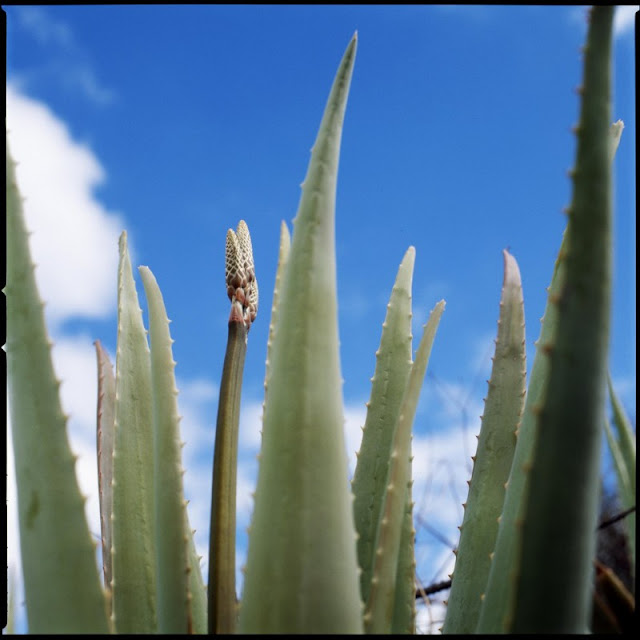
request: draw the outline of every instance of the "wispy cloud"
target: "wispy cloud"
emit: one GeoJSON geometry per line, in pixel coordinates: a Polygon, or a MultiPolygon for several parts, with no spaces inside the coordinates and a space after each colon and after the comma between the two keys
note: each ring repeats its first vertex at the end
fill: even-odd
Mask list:
{"type": "Polygon", "coordinates": [[[28,88],[46,78],[51,78],[60,86],[72,92],[79,93],[97,106],[105,106],[113,103],[117,96],[115,90],[106,86],[100,81],[96,72],[88,59],[87,53],[78,41],[68,24],[51,16],[50,12],[41,7],[33,6],[15,7],[14,13],[17,19],[17,25],[37,43],[46,53],[40,64],[26,68],[22,67],[19,60],[11,61],[16,69],[17,77],[11,77],[12,81],[28,88]]]}
{"type": "Polygon", "coordinates": [[[42,45],[53,45],[64,48],[71,48],[75,46],[72,32],[69,26],[63,22],[54,19],[44,11],[41,7],[33,6],[25,6],[18,9],[17,15],[20,26],[26,30],[35,39],[42,45]]]}
{"type": "Polygon", "coordinates": [[[106,106],[112,103],[116,100],[117,94],[114,90],[103,85],[99,80],[93,68],[84,63],[79,62],[62,71],[64,82],[70,89],[79,88],[86,97],[99,106],[106,106]]]}

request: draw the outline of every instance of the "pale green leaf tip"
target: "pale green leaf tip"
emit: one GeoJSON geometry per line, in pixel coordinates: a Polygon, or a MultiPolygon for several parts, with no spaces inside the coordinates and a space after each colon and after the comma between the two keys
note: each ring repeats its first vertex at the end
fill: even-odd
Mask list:
{"type": "Polygon", "coordinates": [[[506,249],[503,250],[504,266],[504,273],[503,288],[508,285],[515,286],[521,286],[521,277],[518,264],[514,256],[506,249]]]}

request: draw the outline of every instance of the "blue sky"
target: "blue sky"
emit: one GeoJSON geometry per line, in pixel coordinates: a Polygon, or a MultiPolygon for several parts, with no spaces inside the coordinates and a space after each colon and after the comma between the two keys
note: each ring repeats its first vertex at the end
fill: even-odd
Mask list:
{"type": "MultiPolygon", "coordinates": [[[[447,304],[435,342],[415,423],[415,506],[422,520],[455,544],[490,366],[502,277],[502,250],[508,248],[518,261],[523,281],[529,367],[565,220],[561,210],[571,199],[567,172],[573,161],[581,65],[579,50],[587,30],[584,7],[426,6],[8,6],[7,13],[7,127],[26,209],[38,279],[55,348],[53,361],[63,382],[63,402],[71,417],[70,432],[92,531],[99,533],[94,453],[95,363],[92,341],[98,339],[115,355],[117,236],[128,231],[134,265],[148,265],[159,282],[172,323],[185,448],[186,488],[205,573],[211,468],[218,386],[225,348],[228,305],[224,284],[225,231],[244,218],[251,232],[260,294],[260,311],[248,339],[240,439],[238,564],[242,563],[256,470],[267,336],[281,219],[292,226],[311,149],[338,62],[354,31],[358,30],[358,49],[344,127],[337,195],[337,254],[340,334],[348,453],[353,464],[387,302],[398,266],[409,245],[417,247],[413,280],[414,348],[430,309],[443,297],[447,304]]],[[[616,10],[613,120],[623,119],[625,127],[615,163],[615,270],[610,362],[615,385],[635,422],[635,136],[633,6],[616,10]]],[[[453,563],[452,551],[418,522],[418,574],[425,584],[445,578],[453,563]]],[[[15,516],[9,504],[9,561],[18,567],[15,516]]]]}

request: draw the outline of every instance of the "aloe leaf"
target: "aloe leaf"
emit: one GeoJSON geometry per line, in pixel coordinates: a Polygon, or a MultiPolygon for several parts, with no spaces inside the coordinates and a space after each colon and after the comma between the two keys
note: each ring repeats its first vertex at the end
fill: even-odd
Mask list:
{"type": "MultiPolygon", "coordinates": [[[[395,594],[394,606],[391,627],[391,634],[415,634],[416,616],[415,597],[416,589],[415,530],[413,520],[412,479],[407,483],[405,495],[405,504],[402,518],[396,575],[395,594]]],[[[406,471],[407,477],[412,478],[412,466],[413,456],[410,455],[406,471]]],[[[426,352],[416,358],[417,366],[421,368],[426,352]]],[[[440,309],[436,306],[436,311],[439,315],[444,309],[444,300],[440,309]]],[[[407,397],[405,396],[404,408],[406,408],[407,397]]],[[[409,421],[413,424],[413,418],[409,421]]],[[[424,378],[424,371],[421,377],[424,378]]]]}
{"type": "Polygon", "coordinates": [[[491,375],[473,468],[456,557],[456,561],[443,629],[443,633],[473,633],[478,622],[483,594],[486,587],[505,495],[505,485],[508,479],[516,443],[516,431],[523,412],[526,387],[526,366],[524,308],[520,272],[515,258],[504,250],[504,279],[501,298],[496,345],[491,375]]]}
{"type": "Polygon", "coordinates": [[[380,346],[376,354],[376,363],[360,449],[352,483],[352,491],[354,495],[354,517],[358,540],[357,547],[359,565],[362,571],[360,579],[362,602],[368,601],[374,564],[375,539],[383,506],[394,435],[402,400],[412,365],[411,330],[411,289],[413,268],[415,259],[415,249],[411,246],[405,254],[398,270],[384,320],[380,346]]]}
{"type": "Polygon", "coordinates": [[[6,168],[6,210],[7,264],[5,293],[7,308],[6,341],[8,394],[16,476],[20,541],[28,624],[30,633],[106,633],[110,631],[105,600],[96,564],[95,545],[89,533],[84,507],[85,499],[80,493],[75,472],[75,458],[70,449],[67,432],[67,417],[62,410],[59,393],[60,381],[55,377],[42,303],[38,292],[14,165],[7,143],[6,168]]]}
{"type": "Polygon", "coordinates": [[[243,633],[361,633],[362,627],[355,534],[344,437],[337,318],[335,247],[335,197],[340,138],[356,48],[355,34],[345,53],[335,79],[312,154],[294,226],[293,237],[278,302],[278,316],[271,349],[271,370],[264,414],[262,446],[245,573],[244,591],[240,611],[239,629],[243,633]]]}
{"type": "Polygon", "coordinates": [[[116,361],[116,386],[115,429],[113,463],[113,494],[112,603],[115,626],[118,633],[153,633],[157,630],[156,611],[156,571],[153,482],[154,474],[150,353],[128,252],[126,231],[119,238],[118,303],[118,327],[116,361]]]}
{"type": "MultiPolygon", "coordinates": [[[[636,504],[636,440],[631,424],[617,395],[616,394],[609,375],[608,380],[609,393],[613,410],[613,423],[615,427],[617,438],[613,436],[609,426],[606,422],[607,436],[612,453],[618,478],[620,499],[623,509],[628,509],[636,504]]],[[[635,568],[636,548],[635,542],[636,520],[636,513],[631,513],[625,520],[631,552],[631,562],[632,572],[635,568]]]]}
{"type": "Polygon", "coordinates": [[[204,583],[201,567],[201,562],[202,556],[198,555],[194,537],[195,531],[190,528],[187,511],[187,527],[189,534],[189,547],[188,551],[189,555],[188,596],[190,604],[190,614],[189,627],[190,633],[199,634],[206,634],[208,629],[207,596],[207,589],[204,583]]]}
{"type": "Polygon", "coordinates": [[[271,353],[275,328],[277,323],[278,313],[278,304],[283,275],[287,263],[291,242],[290,233],[285,222],[282,220],[280,234],[279,251],[274,288],[267,346],[266,368],[265,375],[265,396],[268,388],[268,380],[270,376],[271,364],[271,353]]]}
{"type": "Polygon", "coordinates": [[[585,633],[589,627],[599,494],[600,446],[605,399],[610,316],[611,252],[610,78],[613,7],[592,8],[585,55],[583,98],[577,134],[578,141],[572,202],[568,210],[569,220],[565,264],[565,283],[552,303],[558,306],[558,318],[554,340],[543,347],[550,363],[547,387],[542,403],[533,409],[538,422],[533,464],[530,470],[522,530],[522,561],[517,579],[512,628],[514,632],[585,633]]]}
{"type": "Polygon", "coordinates": [[[364,615],[365,633],[386,633],[390,632],[395,602],[395,590],[400,542],[406,504],[407,489],[411,482],[411,434],[414,417],[435,334],[445,305],[444,301],[440,301],[433,309],[426,324],[406,386],[394,435],[385,499],[376,537],[376,546],[370,592],[364,615]]]}
{"type": "Polygon", "coordinates": [[[554,333],[557,322],[557,307],[549,302],[556,295],[564,281],[564,250],[567,232],[565,231],[555,266],[551,284],[548,290],[548,299],[543,318],[541,332],[538,340],[526,395],[523,417],[518,427],[516,444],[510,473],[505,488],[505,496],[497,534],[496,543],[476,630],[477,633],[505,633],[508,620],[508,613],[512,608],[515,595],[513,583],[517,574],[520,557],[520,530],[516,524],[523,516],[523,503],[527,480],[526,470],[532,463],[537,424],[531,408],[539,403],[543,395],[549,370],[549,363],[542,350],[542,346],[549,343],[554,333]]]}
{"type": "MultiPolygon", "coordinates": [[[[524,498],[528,480],[528,470],[533,465],[534,447],[537,431],[537,419],[534,407],[541,405],[549,375],[550,363],[544,347],[553,341],[558,320],[558,307],[555,303],[564,286],[566,265],[567,241],[571,219],[569,219],[565,229],[553,272],[539,338],[536,342],[536,350],[529,381],[522,420],[518,428],[516,446],[511,470],[507,484],[503,509],[501,516],[495,548],[476,632],[481,633],[505,633],[511,620],[510,613],[513,609],[515,594],[515,579],[519,572],[521,553],[521,528],[518,524],[524,517],[524,498]]],[[[609,160],[612,162],[620,140],[623,124],[619,121],[609,127],[609,160]]]]}
{"type": "MultiPolygon", "coordinates": [[[[413,635],[416,631],[416,608],[415,604],[416,582],[415,539],[416,532],[413,521],[413,507],[412,492],[413,480],[408,484],[405,496],[405,504],[402,521],[396,575],[395,596],[391,627],[391,634],[406,634],[413,635]]],[[[409,460],[408,476],[412,478],[412,464],[413,456],[409,460]]]]}
{"type": "Polygon", "coordinates": [[[635,504],[636,486],[636,438],[630,421],[614,389],[610,376],[608,376],[608,384],[609,394],[613,411],[613,422],[616,429],[617,440],[624,465],[630,480],[628,500],[626,507],[630,507],[635,504]]]}
{"type": "Polygon", "coordinates": [[[103,574],[105,587],[109,600],[109,611],[111,607],[111,596],[112,562],[111,554],[112,542],[112,525],[111,518],[113,506],[113,453],[115,409],[115,377],[112,366],[107,353],[102,346],[99,340],[95,341],[98,372],[97,431],[97,445],[98,479],[100,512],[103,574]]]}
{"type": "Polygon", "coordinates": [[[11,567],[8,567],[7,578],[7,611],[6,624],[3,629],[3,634],[8,635],[15,635],[16,633],[15,625],[16,601],[17,591],[15,577],[11,567]]]}
{"type": "Polygon", "coordinates": [[[189,565],[188,560],[189,531],[187,527],[186,506],[183,489],[183,473],[177,401],[178,391],[176,387],[174,371],[176,363],[173,359],[168,319],[162,295],[154,275],[147,267],[141,266],[139,270],[148,302],[151,369],[151,383],[154,463],[153,476],[154,510],[156,539],[157,621],[159,633],[186,633],[189,627],[188,582],[189,565]]]}
{"type": "Polygon", "coordinates": [[[629,506],[626,499],[631,495],[631,482],[619,444],[615,437],[608,419],[605,418],[604,425],[605,433],[615,468],[618,486],[618,491],[622,508],[625,509],[633,505],[633,501],[629,506]]]}

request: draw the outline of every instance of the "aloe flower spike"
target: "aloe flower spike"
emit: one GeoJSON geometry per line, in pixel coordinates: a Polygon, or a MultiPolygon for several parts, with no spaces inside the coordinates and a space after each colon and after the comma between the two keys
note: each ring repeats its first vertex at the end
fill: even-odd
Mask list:
{"type": "Polygon", "coordinates": [[[256,318],[258,306],[258,287],[255,272],[251,240],[248,228],[244,220],[240,220],[236,233],[231,229],[227,230],[226,245],[226,265],[225,272],[227,292],[232,304],[229,322],[235,322],[242,318],[248,332],[251,324],[256,318]]]}
{"type": "Polygon", "coordinates": [[[231,306],[228,324],[228,338],[221,382],[217,420],[214,456],[209,561],[208,599],[208,633],[230,633],[234,631],[237,614],[235,579],[236,489],[238,435],[241,391],[248,332],[257,314],[258,294],[250,235],[246,223],[241,220],[235,233],[231,228],[226,232],[225,273],[227,294],[231,302],[231,306]]]}

